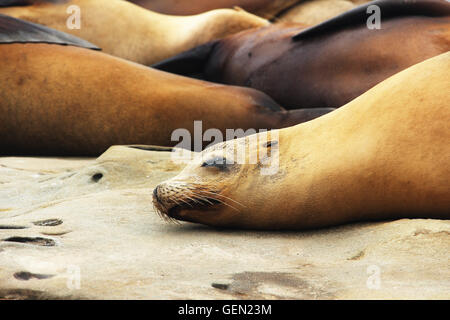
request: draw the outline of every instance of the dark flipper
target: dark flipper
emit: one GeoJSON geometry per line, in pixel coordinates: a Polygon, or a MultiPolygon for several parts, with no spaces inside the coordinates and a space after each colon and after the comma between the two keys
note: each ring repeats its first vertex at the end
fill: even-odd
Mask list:
{"type": "Polygon", "coordinates": [[[395,17],[410,16],[414,15],[419,16],[429,16],[434,17],[450,15],[450,2],[447,0],[377,0],[364,4],[317,25],[306,29],[291,38],[295,41],[306,39],[311,37],[334,32],[339,29],[355,25],[359,25],[366,24],[367,20],[371,13],[367,13],[367,8],[372,5],[377,5],[380,9],[382,23],[383,19],[387,19],[395,17]]]}
{"type": "Polygon", "coordinates": [[[30,0],[4,0],[0,2],[0,7],[21,6],[26,6],[32,4],[32,1],[30,0]]]}
{"type": "Polygon", "coordinates": [[[152,145],[127,145],[126,147],[140,150],[147,151],[165,152],[169,152],[173,151],[174,148],[173,147],[169,147],[152,145]]]}
{"type": "Polygon", "coordinates": [[[167,59],[153,65],[150,67],[160,70],[172,73],[186,76],[194,78],[203,79],[203,74],[205,66],[208,61],[210,56],[216,45],[219,41],[214,41],[199,46],[167,59]]]}
{"type": "Polygon", "coordinates": [[[6,15],[0,14],[0,44],[23,43],[44,43],[76,46],[96,50],[100,50],[98,47],[84,40],[68,34],[40,25],[14,18],[6,15]]]}
{"type": "Polygon", "coordinates": [[[67,0],[1,0],[0,3],[0,7],[22,6],[26,6],[35,4],[48,3],[64,3],[69,1],[67,0]]]}

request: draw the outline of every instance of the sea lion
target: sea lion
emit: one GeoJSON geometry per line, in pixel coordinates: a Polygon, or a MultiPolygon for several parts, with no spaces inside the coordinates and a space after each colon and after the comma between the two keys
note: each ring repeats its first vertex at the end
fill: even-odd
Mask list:
{"type": "Polygon", "coordinates": [[[101,47],[104,52],[129,60],[146,65],[152,64],[207,42],[233,34],[246,29],[268,25],[268,21],[239,9],[226,9],[216,10],[194,16],[178,17],[164,15],[146,10],[126,1],[118,0],[77,0],[65,1],[35,0],[26,2],[36,4],[27,6],[10,6],[15,3],[22,4],[21,0],[5,2],[9,7],[0,8],[0,13],[39,24],[77,36],[101,47]],[[74,5],[79,6],[80,28],[68,29],[67,22],[73,14],[67,12],[67,8],[74,5]]]}
{"type": "Polygon", "coordinates": [[[407,218],[427,218],[450,219],[450,129],[450,93],[448,89],[448,75],[450,71],[450,53],[445,53],[411,67],[384,81],[343,107],[312,121],[292,127],[273,131],[268,139],[256,139],[260,134],[226,142],[204,150],[177,176],[159,185],[154,191],[153,201],[156,208],[164,217],[222,227],[261,229],[300,229],[330,226],[355,221],[407,218]],[[242,162],[228,161],[235,145],[247,145],[249,149],[242,162]],[[270,157],[278,158],[278,168],[270,175],[261,175],[261,168],[267,166],[267,153],[270,148],[270,157]],[[250,165],[250,156],[258,160],[250,165]]]}
{"type": "MultiPolygon", "coordinates": [[[[178,76],[156,70],[97,51],[71,45],[75,38],[46,28],[26,22],[0,15],[0,154],[91,155],[98,155],[114,144],[150,144],[168,146],[178,144],[170,139],[174,129],[185,128],[194,134],[194,120],[202,120],[203,129],[216,128],[226,134],[226,129],[267,129],[288,126],[311,119],[331,110],[326,108],[314,113],[308,110],[286,111],[265,94],[252,89],[220,85],[178,76]],[[11,43],[15,40],[26,41],[28,34],[34,43],[11,43]],[[68,36],[72,42],[66,41],[68,36]]],[[[83,46],[82,40],[76,45],[83,46]]]]}
{"type": "Polygon", "coordinates": [[[213,0],[215,1],[207,0],[143,0],[128,0],[150,10],[171,15],[188,15],[197,14],[216,9],[227,8],[232,8],[236,6],[240,7],[247,11],[268,19],[275,17],[279,13],[302,0],[213,0]]]}
{"type": "Polygon", "coordinates": [[[221,40],[208,43],[154,65],[158,69],[215,82],[250,87],[263,91],[287,108],[338,107],[350,101],[390,76],[408,67],[426,59],[450,50],[450,3],[444,0],[428,0],[406,1],[380,0],[360,6],[342,15],[310,28],[294,24],[277,24],[255,30],[248,30],[221,40]],[[381,29],[368,29],[366,22],[369,15],[365,12],[369,5],[378,5],[382,13],[381,29]]]}

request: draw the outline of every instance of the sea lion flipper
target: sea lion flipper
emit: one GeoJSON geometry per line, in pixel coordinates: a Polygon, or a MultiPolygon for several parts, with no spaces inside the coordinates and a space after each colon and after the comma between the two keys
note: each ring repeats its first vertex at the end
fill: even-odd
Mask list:
{"type": "Polygon", "coordinates": [[[164,71],[180,75],[187,76],[200,79],[204,79],[203,73],[205,65],[209,58],[218,41],[212,41],[189,50],[175,56],[162,61],[151,66],[153,68],[164,71]]]}
{"type": "Polygon", "coordinates": [[[0,44],[23,43],[44,43],[66,45],[71,45],[95,50],[99,50],[101,49],[92,44],[87,41],[63,32],[59,31],[37,24],[18,19],[2,14],[0,14],[0,44]]]}
{"type": "Polygon", "coordinates": [[[310,37],[328,33],[344,27],[348,27],[354,25],[365,24],[370,15],[367,11],[368,6],[377,5],[380,9],[381,19],[385,19],[395,17],[412,15],[427,16],[450,16],[450,3],[446,0],[379,0],[366,3],[314,26],[303,30],[291,38],[295,41],[298,41],[310,37]]]}
{"type": "Polygon", "coordinates": [[[2,0],[0,3],[0,7],[4,7],[23,6],[27,6],[35,4],[48,3],[64,3],[70,1],[68,0],[2,0]]]}
{"type": "Polygon", "coordinates": [[[152,145],[127,145],[125,146],[129,148],[147,151],[167,152],[170,152],[175,148],[171,147],[162,146],[152,145]]]}
{"type": "Polygon", "coordinates": [[[30,4],[30,0],[5,0],[0,2],[0,7],[21,6],[25,6],[30,4]]]}

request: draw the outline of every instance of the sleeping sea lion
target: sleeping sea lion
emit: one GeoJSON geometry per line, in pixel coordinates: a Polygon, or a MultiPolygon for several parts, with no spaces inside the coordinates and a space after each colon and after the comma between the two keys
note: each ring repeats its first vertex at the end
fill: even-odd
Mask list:
{"type": "Polygon", "coordinates": [[[215,82],[250,87],[263,91],[287,108],[339,107],[355,98],[386,78],[410,66],[429,58],[450,50],[450,2],[443,0],[427,0],[407,1],[381,0],[368,3],[337,17],[310,28],[294,24],[277,24],[255,30],[248,30],[221,40],[208,43],[154,65],[158,69],[215,82]],[[381,21],[381,29],[368,29],[366,22],[369,16],[366,12],[367,6],[377,4],[382,12],[381,21]]]}
{"type": "Polygon", "coordinates": [[[308,25],[315,25],[352,9],[358,5],[348,0],[310,0],[308,1],[302,1],[284,12],[277,17],[276,22],[296,23],[300,23],[308,25]]]}
{"type": "Polygon", "coordinates": [[[445,53],[411,67],[384,81],[343,107],[312,121],[292,127],[230,141],[216,145],[203,151],[177,176],[158,185],[152,194],[155,207],[163,217],[221,227],[260,229],[299,229],[323,227],[358,221],[407,218],[423,218],[450,219],[450,93],[449,89],[450,53],[445,53]],[[244,161],[229,161],[230,157],[236,160],[235,151],[239,145],[245,146],[244,161]],[[278,165],[271,174],[263,174],[262,169],[270,166],[274,163],[278,165]]]}
{"type": "Polygon", "coordinates": [[[12,1],[2,4],[9,7],[0,8],[0,13],[39,24],[71,34],[91,42],[101,48],[105,52],[126,59],[146,65],[152,64],[207,42],[233,34],[246,29],[268,25],[268,21],[241,10],[226,9],[216,10],[193,16],[179,17],[160,14],[146,10],[126,1],[118,0],[72,0],[68,1],[60,0],[55,1],[45,0],[28,0],[26,4],[34,3],[34,5],[19,6],[23,1],[12,1]],[[79,29],[74,26],[68,27],[67,21],[74,14],[79,14],[79,29]],[[79,12],[68,13],[68,8],[74,5],[78,6],[79,12]]]}
{"type": "Polygon", "coordinates": [[[252,89],[220,85],[178,76],[156,70],[91,49],[92,45],[80,39],[48,28],[6,16],[0,15],[0,154],[83,155],[97,156],[113,144],[152,144],[166,146],[178,144],[171,138],[173,130],[185,128],[194,135],[194,120],[202,120],[203,129],[216,128],[225,133],[226,129],[267,129],[288,126],[311,119],[331,110],[327,109],[312,112],[308,110],[286,111],[265,94],[252,89]]]}
{"type": "Polygon", "coordinates": [[[188,15],[197,14],[216,9],[227,8],[232,8],[236,6],[240,7],[247,11],[268,19],[272,18],[282,11],[302,0],[213,0],[160,0],[130,0],[130,1],[150,10],[166,14],[175,15],[188,15]]]}

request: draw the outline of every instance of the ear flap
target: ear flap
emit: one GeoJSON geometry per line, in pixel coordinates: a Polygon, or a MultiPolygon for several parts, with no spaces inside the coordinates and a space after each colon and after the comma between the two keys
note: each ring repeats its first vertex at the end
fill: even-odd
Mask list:
{"type": "Polygon", "coordinates": [[[263,147],[268,148],[272,148],[270,147],[274,146],[278,145],[278,141],[276,140],[270,140],[272,141],[265,142],[263,145],[263,147]]]}
{"type": "Polygon", "coordinates": [[[366,23],[370,14],[366,12],[368,7],[375,5],[380,8],[381,15],[381,19],[387,19],[391,18],[416,15],[417,16],[429,16],[433,17],[440,16],[450,16],[450,3],[446,0],[377,0],[359,6],[342,14],[321,23],[317,25],[303,30],[299,33],[292,37],[293,41],[297,41],[324,34],[331,33],[343,28],[355,25],[361,25],[366,23]]]}
{"type": "Polygon", "coordinates": [[[21,43],[43,43],[78,46],[89,49],[100,50],[99,48],[89,42],[71,35],[47,27],[11,17],[6,15],[0,14],[0,44],[21,43]]]}
{"type": "Polygon", "coordinates": [[[307,122],[314,119],[336,110],[335,108],[308,108],[306,109],[296,109],[285,111],[281,111],[277,112],[280,118],[279,127],[282,128],[287,127],[294,126],[301,123],[307,122]]]}
{"type": "Polygon", "coordinates": [[[218,40],[204,44],[175,56],[162,61],[151,66],[153,68],[164,71],[176,74],[199,79],[205,79],[204,70],[214,49],[218,42],[218,40]]]}

